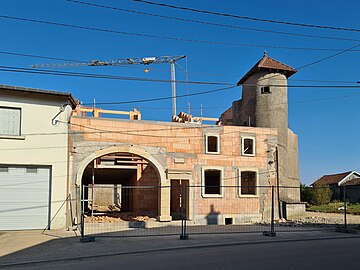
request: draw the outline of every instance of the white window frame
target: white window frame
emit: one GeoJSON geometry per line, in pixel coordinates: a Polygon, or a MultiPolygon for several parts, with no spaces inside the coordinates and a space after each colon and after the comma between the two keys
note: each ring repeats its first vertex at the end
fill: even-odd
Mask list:
{"type": "Polygon", "coordinates": [[[208,133],[210,134],[205,134],[205,153],[208,154],[220,154],[220,135],[218,134],[214,134],[208,133]],[[217,151],[215,152],[209,152],[208,147],[208,137],[216,137],[217,139],[217,151]]]}
{"type": "Polygon", "coordinates": [[[241,155],[244,156],[249,156],[254,157],[256,154],[256,138],[253,136],[241,136],[241,155]],[[244,144],[245,146],[244,142],[245,139],[249,139],[253,140],[253,154],[247,154],[245,153],[244,144]]]}
{"type": "Polygon", "coordinates": [[[201,186],[202,186],[201,190],[201,194],[203,198],[220,198],[224,197],[224,169],[223,167],[213,166],[204,166],[206,167],[202,167],[201,176],[201,186]],[[207,170],[213,170],[220,171],[220,178],[221,176],[220,183],[220,194],[206,194],[205,191],[205,171],[209,171],[207,170]]]}
{"type": "Polygon", "coordinates": [[[18,107],[12,107],[4,106],[0,106],[0,109],[7,110],[19,111],[19,121],[18,125],[19,130],[18,134],[1,134],[0,132],[0,137],[3,138],[14,138],[21,137],[22,131],[22,108],[18,107]]]}
{"type": "Polygon", "coordinates": [[[259,171],[258,169],[253,167],[248,167],[250,168],[238,168],[238,196],[241,197],[259,197],[259,192],[258,188],[259,182],[259,171]],[[243,172],[254,172],[256,175],[255,184],[256,188],[255,190],[255,194],[242,194],[241,191],[241,173],[243,172]]]}

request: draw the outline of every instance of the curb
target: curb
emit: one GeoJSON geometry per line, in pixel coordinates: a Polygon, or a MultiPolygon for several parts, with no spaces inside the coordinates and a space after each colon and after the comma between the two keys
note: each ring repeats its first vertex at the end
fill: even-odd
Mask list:
{"type": "Polygon", "coordinates": [[[282,243],[293,242],[318,241],[340,239],[347,239],[360,238],[360,236],[353,236],[343,236],[321,237],[317,237],[297,239],[279,239],[269,240],[245,241],[224,243],[208,244],[203,244],[187,246],[180,246],[164,248],[145,249],[143,250],[131,251],[117,252],[101,254],[89,256],[81,256],[69,258],[52,259],[46,260],[29,261],[14,263],[0,264],[0,268],[15,266],[23,266],[30,265],[43,264],[53,262],[64,262],[80,260],[99,258],[105,257],[126,255],[146,253],[168,251],[189,249],[204,248],[220,247],[231,246],[252,245],[265,244],[282,243]]]}

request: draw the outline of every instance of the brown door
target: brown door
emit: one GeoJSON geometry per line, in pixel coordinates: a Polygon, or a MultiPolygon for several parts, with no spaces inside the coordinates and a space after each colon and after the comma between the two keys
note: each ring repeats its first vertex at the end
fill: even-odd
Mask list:
{"type": "Polygon", "coordinates": [[[189,199],[188,192],[188,188],[184,188],[190,185],[188,180],[171,180],[171,192],[170,209],[171,215],[173,220],[181,220],[182,212],[182,211],[186,211],[186,215],[188,211],[188,203],[189,199]],[[186,194],[182,194],[185,190],[186,194]],[[185,206],[186,210],[182,210],[185,206]]]}

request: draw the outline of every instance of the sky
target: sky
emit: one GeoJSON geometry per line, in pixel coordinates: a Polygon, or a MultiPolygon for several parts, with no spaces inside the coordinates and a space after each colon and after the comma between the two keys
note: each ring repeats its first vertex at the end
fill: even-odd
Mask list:
{"type": "MultiPolygon", "coordinates": [[[[71,61],[110,60],[139,57],[187,55],[176,63],[176,79],[180,81],[225,83],[221,84],[195,84],[177,83],[177,95],[183,95],[214,90],[236,84],[241,77],[262,57],[265,50],[269,56],[293,67],[298,68],[336,54],[341,54],[301,69],[289,79],[289,84],[298,86],[288,90],[289,108],[289,126],[299,137],[299,152],[300,178],[302,183],[309,184],[322,175],[356,170],[360,172],[359,143],[360,88],[345,88],[341,86],[360,86],[356,82],[360,81],[360,46],[351,51],[344,51],[360,44],[360,21],[358,17],[360,2],[355,0],[343,1],[286,1],[264,1],[258,0],[246,1],[230,0],[218,1],[152,0],[155,2],[202,10],[280,21],[347,28],[353,31],[337,30],[280,24],[193,12],[128,0],[83,0],[84,2],[111,7],[103,8],[64,0],[0,1],[0,29],[1,33],[0,54],[0,84],[11,85],[70,92],[84,104],[96,102],[99,107],[102,102],[122,102],[171,96],[171,86],[169,82],[136,81],[46,75],[4,71],[4,67],[29,68],[33,64],[61,63],[65,61],[14,55],[23,54],[67,59],[71,61]],[[179,20],[141,14],[139,12],[179,18],[179,20]],[[60,26],[53,23],[77,26],[73,27],[60,26]],[[47,23],[40,23],[23,19],[42,21],[47,23]],[[273,33],[284,32],[289,34],[273,33]]],[[[199,116],[201,105],[203,116],[218,117],[236,100],[241,99],[241,86],[202,95],[177,98],[178,111],[187,111],[189,102],[192,115],[199,116]]],[[[55,69],[60,71],[89,73],[115,76],[165,80],[170,80],[170,64],[156,64],[147,66],[87,67],[71,67],[55,69]]],[[[171,99],[160,101],[101,105],[102,109],[130,110],[135,107],[141,111],[144,120],[171,121],[171,99]]]]}

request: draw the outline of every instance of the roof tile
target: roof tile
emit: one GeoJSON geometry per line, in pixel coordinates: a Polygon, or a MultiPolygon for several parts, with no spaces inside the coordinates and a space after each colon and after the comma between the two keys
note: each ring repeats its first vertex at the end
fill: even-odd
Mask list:
{"type": "Polygon", "coordinates": [[[266,51],[265,51],[263,56],[239,81],[238,84],[239,85],[243,84],[250,76],[257,72],[257,71],[266,69],[269,70],[274,70],[284,74],[287,78],[296,73],[298,71],[297,70],[272,58],[268,57],[266,51]]]}

